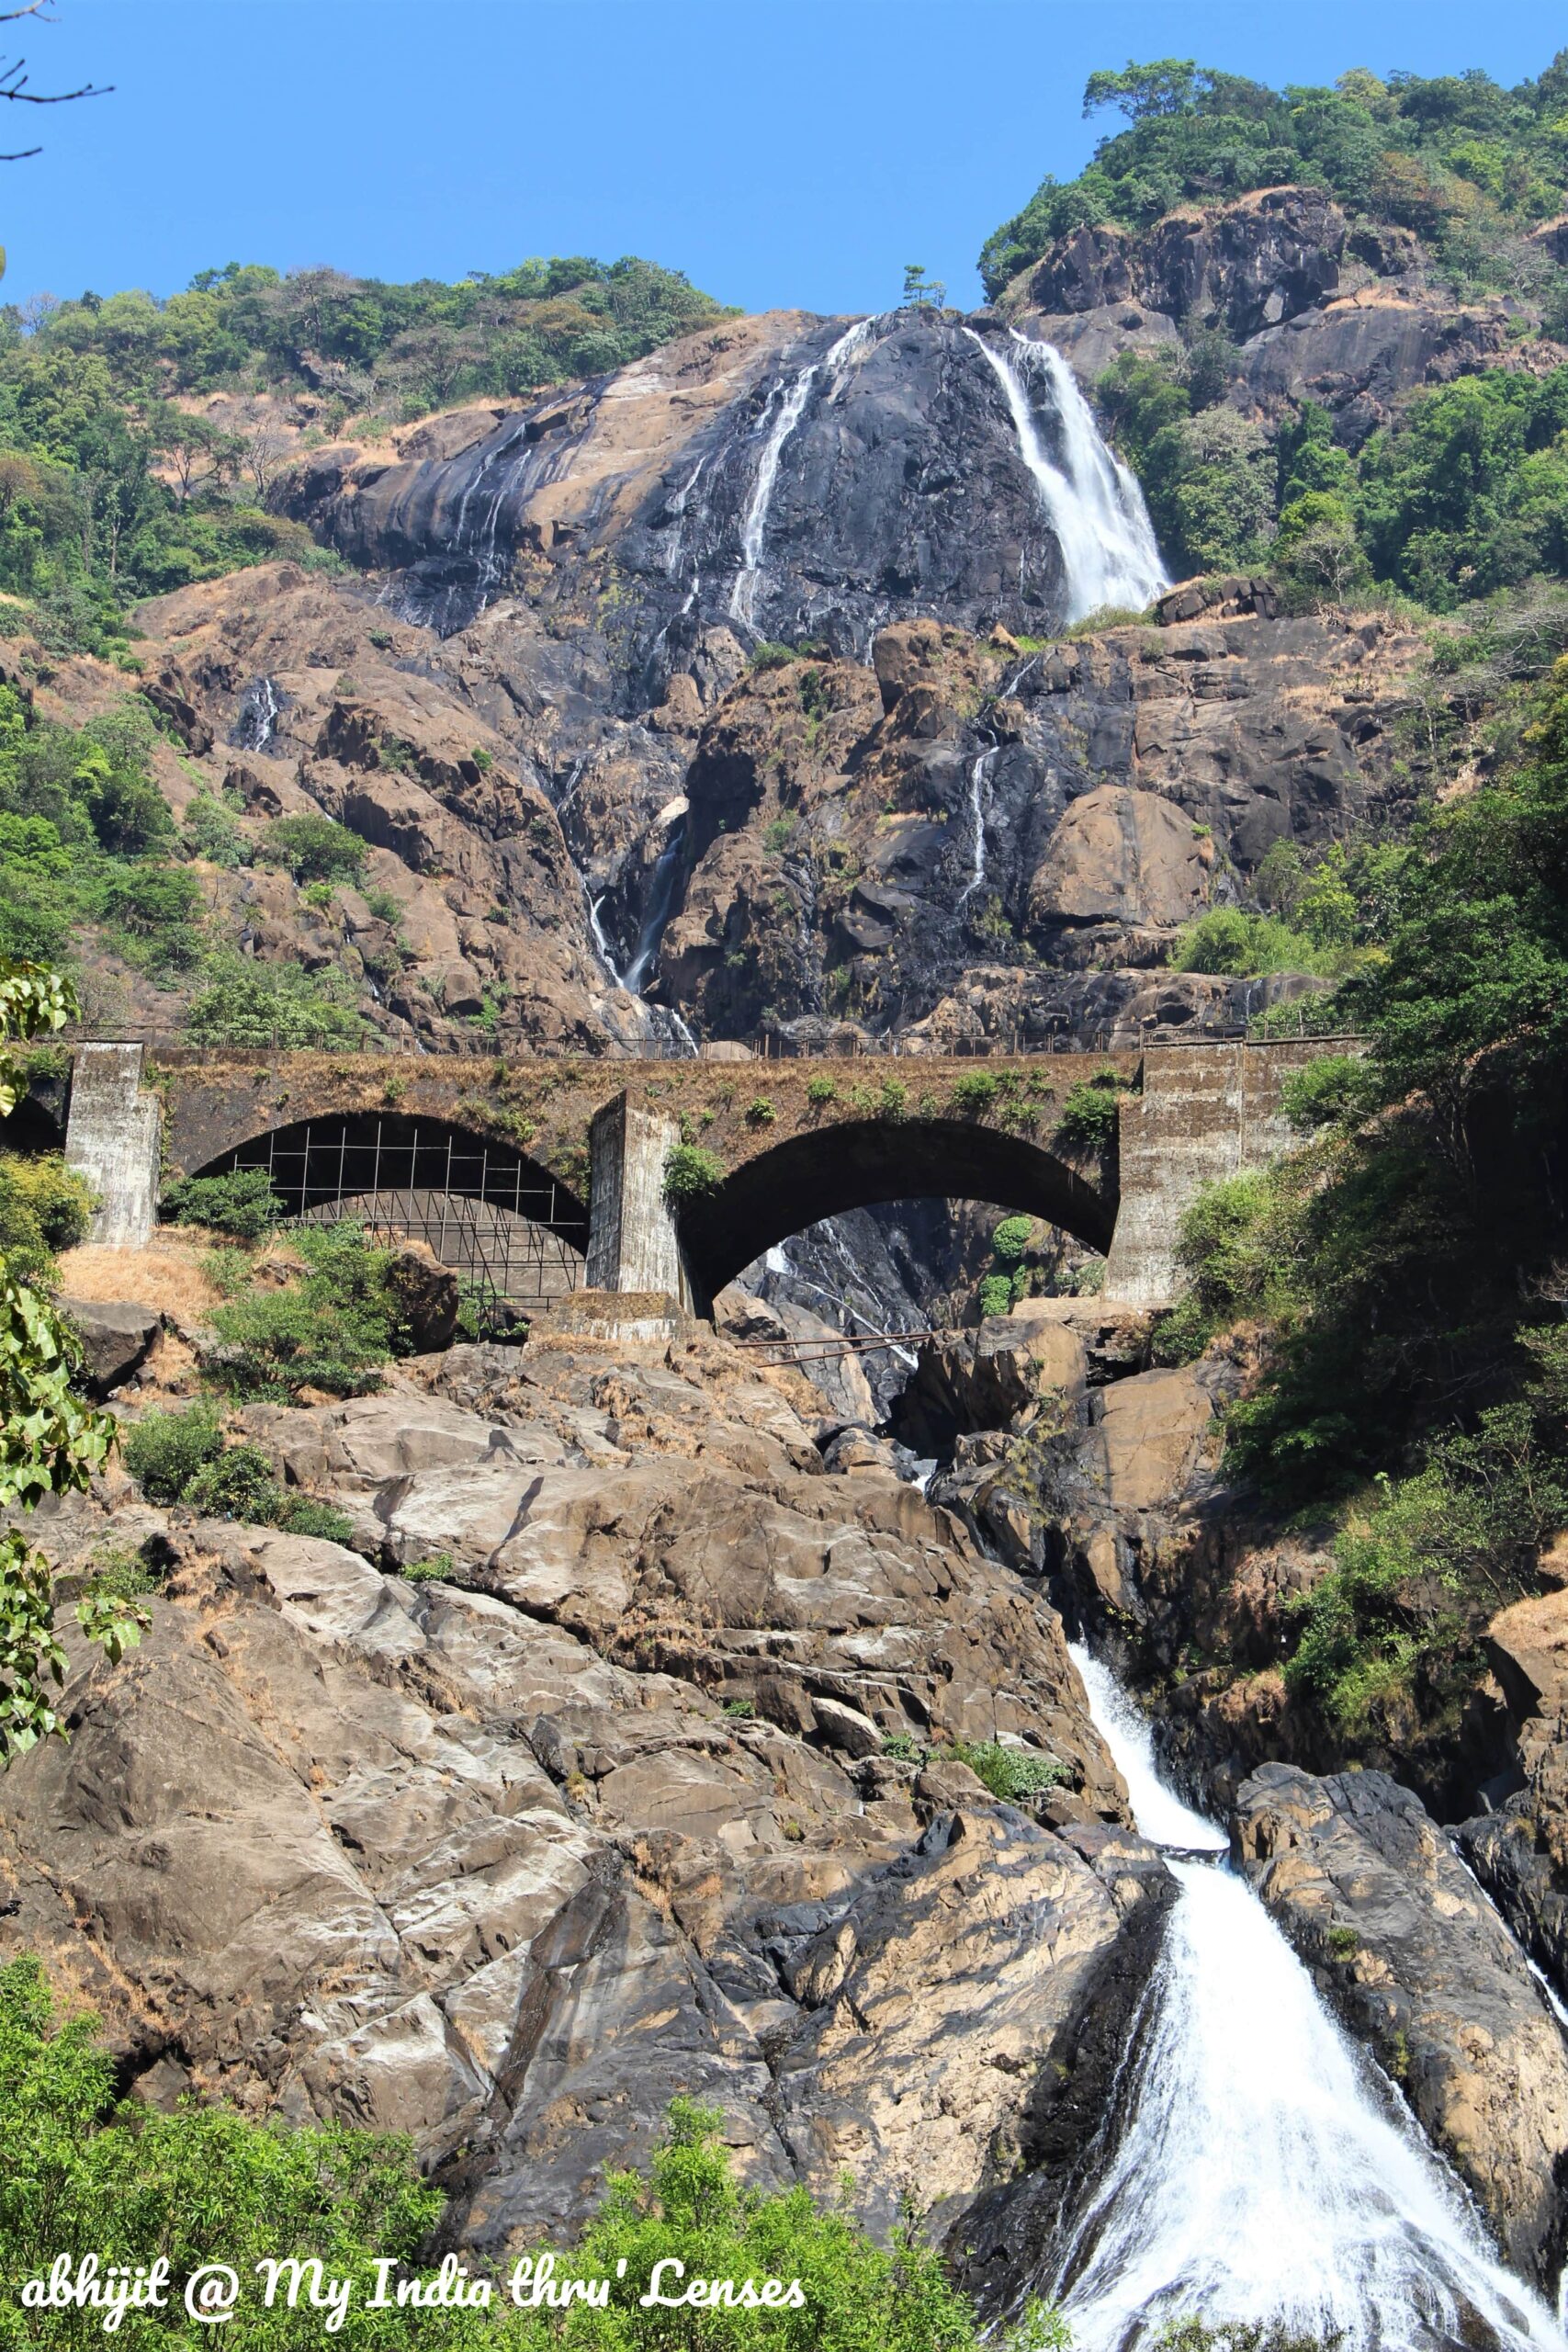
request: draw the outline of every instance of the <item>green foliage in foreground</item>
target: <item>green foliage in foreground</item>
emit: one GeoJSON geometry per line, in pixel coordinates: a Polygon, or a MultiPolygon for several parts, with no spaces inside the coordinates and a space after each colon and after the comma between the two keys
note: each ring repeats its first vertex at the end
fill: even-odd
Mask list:
{"type": "MultiPolygon", "coordinates": [[[[502,2291],[490,2310],[367,2309],[378,2258],[394,2264],[393,2282],[420,2267],[443,2200],[416,2177],[406,2141],[335,2125],[295,2130],[187,2102],[170,2116],[113,2101],[114,2065],[89,2016],[59,2022],[38,1962],[25,1957],[0,1968],[0,2103],[7,2116],[7,2163],[0,2181],[0,2240],[6,2247],[7,2285],[46,2270],[59,2251],[98,2250],[106,2266],[168,2258],[176,2287],[205,2262],[231,2263],[246,2290],[222,2332],[227,2343],[284,2352],[333,2340],[350,2352],[398,2352],[406,2346],[560,2352],[978,2352],[982,2334],[972,2305],[949,2283],[938,2256],[905,2229],[886,2250],[873,2245],[845,2207],[819,2205],[804,2188],[769,2195],[739,2188],[718,2133],[723,2117],[678,2097],[647,2176],[615,2173],[579,2246],[559,2259],[558,2278],[607,2281],[606,2307],[519,2310],[502,2291]],[[325,2310],[261,2309],[254,2264],[267,2256],[311,2259],[354,2284],[344,2323],[325,2337],[325,2310]],[[781,2307],[638,2306],[660,2262],[664,2294],[709,2279],[800,2282],[795,2303],[781,2307]]],[[[100,2312],[23,2312],[9,2291],[0,2308],[0,2346],[101,2345],[100,2312]]],[[[176,2291],[166,2312],[128,2312],[117,2334],[126,2346],[208,2342],[213,2331],[186,2318],[176,2291]]],[[[1036,2303],[997,2352],[1065,2352],[1068,2335],[1057,2315],[1036,2303]]]]}

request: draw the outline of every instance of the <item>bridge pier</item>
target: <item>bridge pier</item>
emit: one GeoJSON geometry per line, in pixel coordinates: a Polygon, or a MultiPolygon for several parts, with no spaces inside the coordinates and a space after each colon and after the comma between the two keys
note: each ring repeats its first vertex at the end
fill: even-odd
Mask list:
{"type": "Polygon", "coordinates": [[[1101,1295],[1109,1302],[1147,1309],[1171,1305],[1184,1287],[1177,1254],[1183,1217],[1202,1186],[1265,1165],[1297,1140],[1281,1109],[1284,1078],[1326,1050],[1322,1039],[1164,1047],[1145,1054],[1141,1091],[1122,1096],[1119,1118],[1119,1206],[1101,1295]]]}
{"type": "Polygon", "coordinates": [[[671,1151],[681,1141],[679,1125],[668,1115],[641,1109],[623,1091],[599,1110],[591,1123],[590,1233],[586,1270],[587,1287],[595,1291],[667,1295],[689,1311],[694,1300],[674,1219],[664,1195],[665,1168],[671,1151]]]}
{"type": "Polygon", "coordinates": [[[145,1247],[155,1223],[160,1175],[161,1120],[157,1096],[141,1091],[144,1049],[137,1044],[84,1044],[77,1048],[70,1100],[64,1157],[69,1167],[86,1180],[96,1201],[87,1235],[94,1243],[130,1248],[145,1247]]]}

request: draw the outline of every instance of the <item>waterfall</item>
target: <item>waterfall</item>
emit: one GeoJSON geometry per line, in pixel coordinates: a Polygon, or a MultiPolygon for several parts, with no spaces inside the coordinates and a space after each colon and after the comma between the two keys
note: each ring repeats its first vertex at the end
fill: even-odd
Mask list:
{"type": "Polygon", "coordinates": [[[632,993],[640,995],[656,961],[663,933],[671,911],[680,866],[684,831],[683,821],[674,826],[656,864],[650,886],[649,902],[636,952],[624,983],[632,993]]]}
{"type": "Polygon", "coordinates": [[[1012,330],[1005,350],[967,328],[1003,387],[1021,452],[1061,551],[1067,599],[1065,619],[1069,623],[1108,607],[1144,609],[1169,585],[1136,478],[1109,451],[1068,364],[1052,345],[1031,342],[1012,330]],[[1032,377],[1043,378],[1044,401],[1058,454],[1054,458],[1043,435],[1029,382],[1032,377]]]}
{"type": "Polygon", "coordinates": [[[602,924],[599,910],[603,902],[603,895],[597,899],[592,898],[586,890],[591,932],[596,953],[603,967],[617,989],[625,990],[626,987],[602,924]]]}
{"type": "Polygon", "coordinates": [[[1062,2301],[1077,2352],[1123,2352],[1174,2319],[1274,2324],[1319,2341],[1340,2330],[1345,2352],[1429,2352],[1444,2343],[1561,2347],[1562,2339],[1544,2304],[1497,2261],[1455,2179],[1422,2139],[1407,2111],[1331,2017],[1304,1968],[1245,1880],[1220,1860],[1224,1833],[1179,1801],[1159,1775],[1147,1726],[1100,1665],[1073,1645],[1095,1723],[1127,1781],[1139,1830],[1179,1852],[1169,1862],[1180,1887],[1112,2110],[1117,2141],[1066,2221],[1046,2290],[1062,2301]]]}
{"type": "Polygon", "coordinates": [[[984,791],[998,747],[993,746],[978,755],[972,764],[970,778],[971,841],[971,878],[956,903],[961,908],[980,888],[985,878],[986,856],[984,791]]]}
{"type": "Polygon", "coordinates": [[[770,403],[777,403],[759,464],[742,528],[742,568],[736,580],[730,600],[730,615],[754,629],[756,601],[764,579],[762,558],[767,520],[783,449],[800,422],[813,386],[820,374],[829,380],[879,324],[876,317],[866,317],[853,323],[823,357],[800,371],[786,390],[775,386],[770,403]]]}
{"type": "Polygon", "coordinates": [[[281,707],[275,681],[265,675],[251,682],[241,697],[234,728],[230,740],[236,748],[257,752],[266,751],[275,734],[281,707]]]}

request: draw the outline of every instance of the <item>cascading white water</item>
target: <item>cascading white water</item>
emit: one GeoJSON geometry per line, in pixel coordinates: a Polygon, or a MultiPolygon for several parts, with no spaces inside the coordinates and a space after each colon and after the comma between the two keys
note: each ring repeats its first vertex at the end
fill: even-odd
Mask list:
{"type": "Polygon", "coordinates": [[[754,628],[756,602],[764,576],[762,559],[767,520],[784,447],[800,422],[813,387],[820,375],[829,382],[879,324],[874,315],[858,321],[840,336],[823,357],[799,372],[785,392],[775,388],[776,411],[762,450],[742,527],[742,565],[730,596],[730,615],[754,628]]]}
{"type": "Polygon", "coordinates": [[[985,812],[985,789],[998,747],[994,746],[977,755],[972,764],[970,776],[971,842],[971,877],[956,904],[961,907],[979,888],[985,878],[986,863],[985,812]]]}
{"type": "Polygon", "coordinates": [[[1452,2344],[1562,2347],[1563,2339],[1545,2305],[1496,2261],[1456,2181],[1427,2145],[1404,2109],[1324,2007],[1304,1968],[1245,1880],[1220,1862],[1224,1833],[1183,1804],[1159,1776],[1147,1726],[1102,1667],[1074,1645],[1095,1723],[1127,1781],[1138,1828],[1154,1841],[1215,1860],[1170,1859],[1180,1889],[1115,2103],[1116,2142],[1065,2227],[1046,2291],[1062,2301],[1077,2352],[1121,2352],[1188,2314],[1210,2323],[1276,2323],[1318,2340],[1341,2330],[1345,2352],[1430,2352],[1452,2344]]]}
{"type": "Polygon", "coordinates": [[[594,899],[585,889],[591,930],[596,953],[603,967],[617,989],[631,994],[620,971],[603,925],[599,910],[604,897],[594,899]]]}
{"type": "Polygon", "coordinates": [[[1107,447],[1068,364],[1053,345],[1030,341],[1012,331],[1004,347],[966,328],[995,372],[1005,392],[1024,462],[1034,480],[1063,559],[1068,623],[1111,606],[1141,610],[1169,586],[1140,487],[1107,447]],[[1042,431],[1029,379],[1043,378],[1045,399],[1060,455],[1054,459],[1042,431]]]}

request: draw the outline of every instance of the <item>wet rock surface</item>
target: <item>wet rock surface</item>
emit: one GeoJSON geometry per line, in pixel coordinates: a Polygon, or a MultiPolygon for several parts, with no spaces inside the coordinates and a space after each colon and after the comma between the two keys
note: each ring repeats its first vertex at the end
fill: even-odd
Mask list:
{"type": "Polygon", "coordinates": [[[1263,1766],[1237,1794],[1235,1835],[1249,1875],[1335,2005],[1404,2091],[1422,2124],[1472,2188],[1513,2262],[1542,2282],[1555,2279],[1568,2219],[1561,2177],[1568,2131],[1568,2045],[1541,1989],[1497,1914],[1414,1793],[1377,1771],[1314,1779],[1285,1764],[1263,1766]]]}

